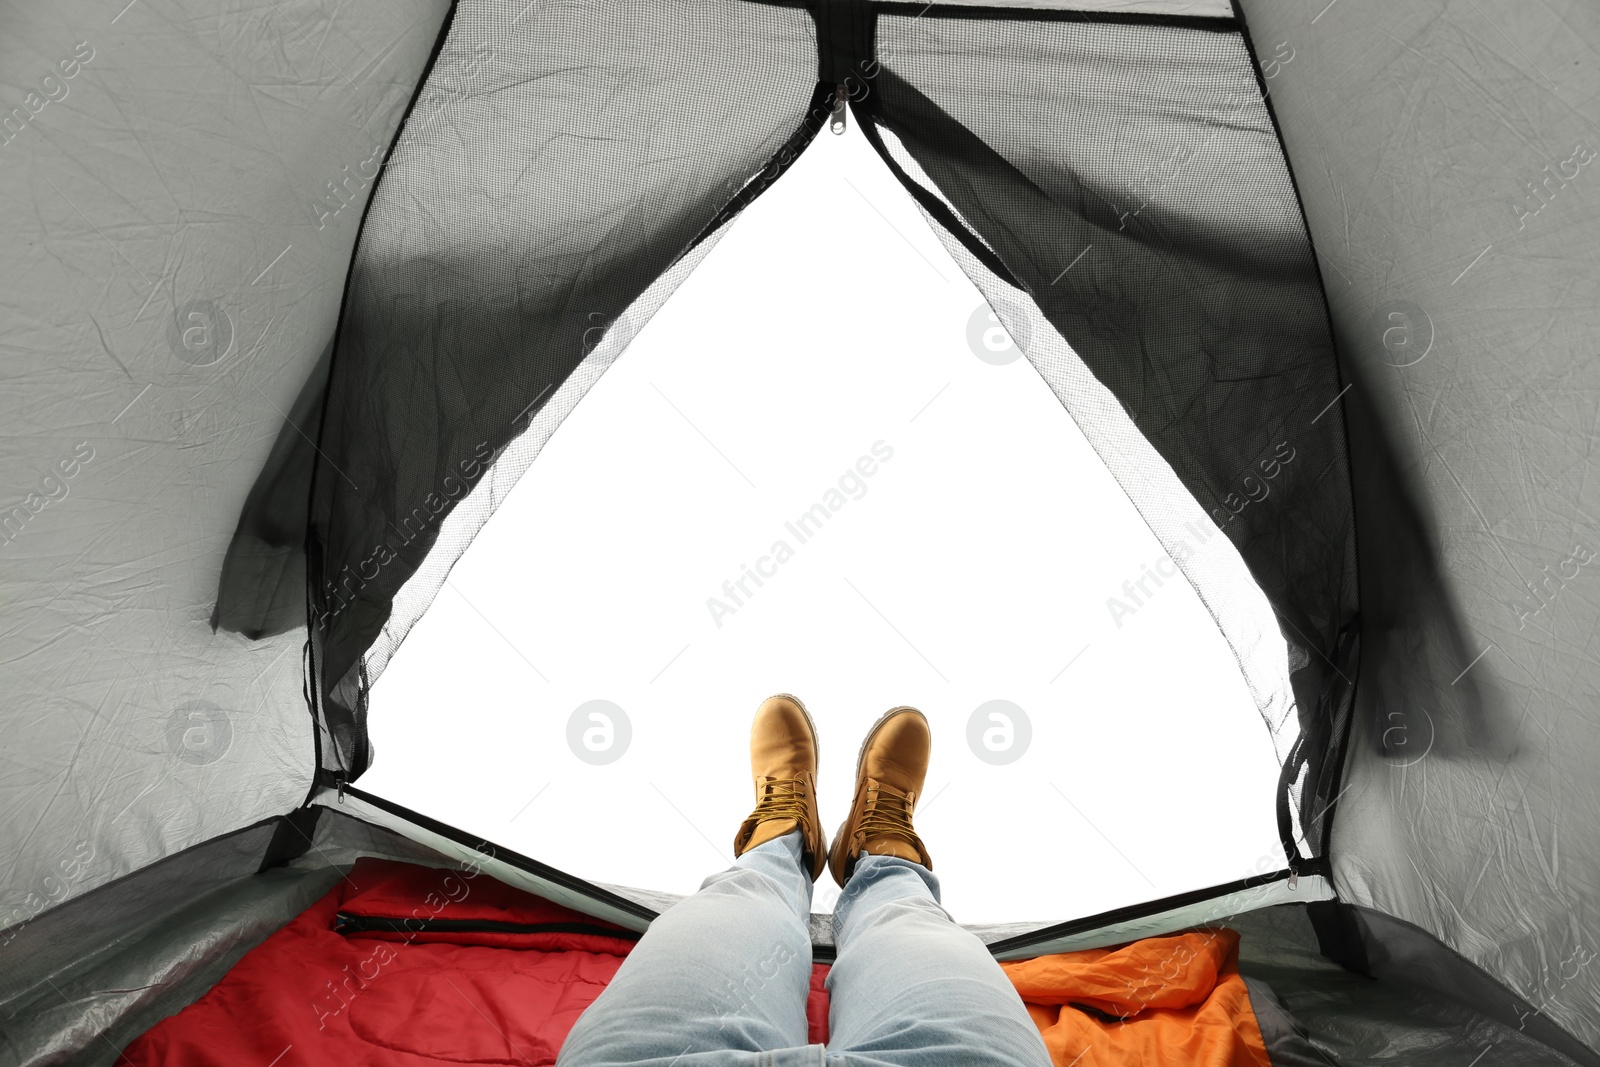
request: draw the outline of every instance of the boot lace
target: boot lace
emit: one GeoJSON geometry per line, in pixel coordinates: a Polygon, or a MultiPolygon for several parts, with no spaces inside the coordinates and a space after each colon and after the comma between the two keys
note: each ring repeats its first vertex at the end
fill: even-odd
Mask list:
{"type": "Polygon", "coordinates": [[[892,836],[901,838],[914,845],[919,843],[911,822],[912,810],[906,795],[891,787],[875,784],[868,787],[866,809],[855,829],[864,835],[862,841],[875,836],[892,836]]]}
{"type": "Polygon", "coordinates": [[[807,791],[805,780],[798,778],[774,778],[765,782],[763,795],[759,798],[753,815],[758,822],[772,819],[792,817],[802,824],[806,823],[807,815],[806,803],[807,791]],[[778,791],[777,786],[788,786],[788,790],[778,791]]]}

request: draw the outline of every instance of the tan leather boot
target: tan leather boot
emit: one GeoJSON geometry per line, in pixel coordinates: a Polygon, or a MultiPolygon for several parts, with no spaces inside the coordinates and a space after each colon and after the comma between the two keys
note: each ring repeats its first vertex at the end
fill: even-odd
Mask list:
{"type": "Polygon", "coordinates": [[[841,887],[847,882],[863,849],[874,855],[893,855],[915,861],[932,870],[930,854],[912,827],[912,813],[923,786],[931,749],[931,730],[924,714],[912,707],[896,707],[880,718],[864,740],[858,758],[856,787],[852,809],[834,839],[829,859],[830,872],[841,887]]]}
{"type": "Polygon", "coordinates": [[[755,810],[739,827],[734,844],[735,856],[800,827],[803,839],[803,863],[815,882],[826,864],[828,855],[816,802],[816,776],[820,750],[814,723],[799,699],[784,693],[766,699],[756,712],[751,735],[751,763],[757,798],[755,810]]]}

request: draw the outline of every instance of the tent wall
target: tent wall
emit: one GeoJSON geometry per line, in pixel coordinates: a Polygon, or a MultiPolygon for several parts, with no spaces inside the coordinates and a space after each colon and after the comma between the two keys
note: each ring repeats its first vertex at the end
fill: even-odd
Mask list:
{"type": "Polygon", "coordinates": [[[1324,957],[1318,927],[1307,906],[1287,905],[1231,916],[1225,924],[1240,932],[1239,967],[1274,1064],[1285,1067],[1402,1063],[1412,1067],[1464,1067],[1473,1063],[1525,1067],[1598,1067],[1600,1057],[1545,1020],[1529,1019],[1532,1008],[1429,935],[1384,916],[1364,912],[1358,919],[1372,952],[1364,973],[1357,974],[1324,957]]]}
{"type": "Polygon", "coordinates": [[[1588,562],[1600,549],[1600,485],[1589,470],[1600,369],[1593,340],[1600,332],[1600,132],[1591,118],[1600,99],[1600,12],[1591,4],[1491,5],[1428,0],[1400,5],[1345,1],[1310,21],[1303,7],[1243,0],[1263,53],[1277,53],[1270,84],[1321,258],[1346,373],[1361,567],[1363,661],[1343,792],[1332,818],[1332,867],[1341,897],[1403,919],[1442,939],[1590,1045],[1600,1042],[1600,669],[1599,582],[1588,562]]]}
{"type": "Polygon", "coordinates": [[[156,862],[49,911],[13,934],[0,948],[0,1063],[10,1067],[45,1062],[115,1062],[118,1049],[150,1026],[203,994],[247,951],[326,891],[339,876],[335,870],[274,871],[255,877],[274,835],[275,819],[246,828],[156,862]]]}
{"type": "MultiPolygon", "coordinates": [[[[113,1064],[126,1043],[205,993],[244,954],[326,892],[359,856],[372,855],[438,867],[451,861],[416,842],[337,812],[322,811],[320,819],[294,830],[283,817],[262,822],[170,856],[49,911],[0,945],[0,1065],[11,1067],[41,1063],[113,1064]],[[261,869],[276,846],[286,863],[261,869]]],[[[308,1002],[322,991],[307,989],[308,1002]]]]}
{"type": "Polygon", "coordinates": [[[304,629],[257,641],[209,626],[220,563],[252,481],[332,329],[370,174],[419,78],[446,7],[436,0],[182,4],[169,0],[116,4],[68,0],[9,7],[0,36],[0,248],[0,299],[5,305],[0,451],[0,671],[6,756],[0,775],[0,930],[193,844],[292,808],[306,795],[315,755],[302,685],[304,629]]]}

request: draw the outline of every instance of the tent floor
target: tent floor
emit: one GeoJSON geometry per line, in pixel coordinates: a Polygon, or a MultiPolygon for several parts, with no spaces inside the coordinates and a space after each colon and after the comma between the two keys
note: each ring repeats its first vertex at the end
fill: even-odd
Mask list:
{"type": "MultiPolygon", "coordinates": [[[[0,1064],[113,1064],[126,1043],[205,993],[248,951],[329,890],[358,856],[373,855],[424,863],[443,863],[443,858],[412,841],[332,811],[321,818],[311,849],[287,865],[257,873],[276,824],[262,823],[179,854],[75,900],[18,929],[0,948],[0,972],[10,976],[0,992],[0,1015],[8,1038],[0,1049],[0,1064]]],[[[1578,1063],[1535,1039],[1531,1028],[1512,1025],[1449,993],[1388,972],[1378,979],[1358,975],[1323,957],[1304,905],[1280,905],[1236,916],[1226,924],[1241,932],[1240,963],[1262,1028],[1276,1054],[1287,1049],[1292,1067],[1396,1063],[1444,1067],[1477,1062],[1568,1065],[1578,1063]]]]}

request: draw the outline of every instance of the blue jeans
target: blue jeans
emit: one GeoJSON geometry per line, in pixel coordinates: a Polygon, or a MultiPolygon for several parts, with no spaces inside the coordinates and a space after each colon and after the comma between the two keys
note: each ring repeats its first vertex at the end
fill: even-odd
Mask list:
{"type": "Polygon", "coordinates": [[[604,991],[580,1016],[559,1052],[557,1067],[802,1067],[1051,1067],[1049,1053],[1013,985],[977,936],[955,924],[940,905],[939,878],[919,863],[891,856],[863,855],[836,905],[833,920],[837,959],[825,981],[830,997],[830,1043],[809,1044],[805,1008],[812,966],[808,921],[814,884],[800,866],[801,836],[796,830],[747,851],[731,868],[707,877],[698,892],[667,909],[653,922],[604,991]]]}

